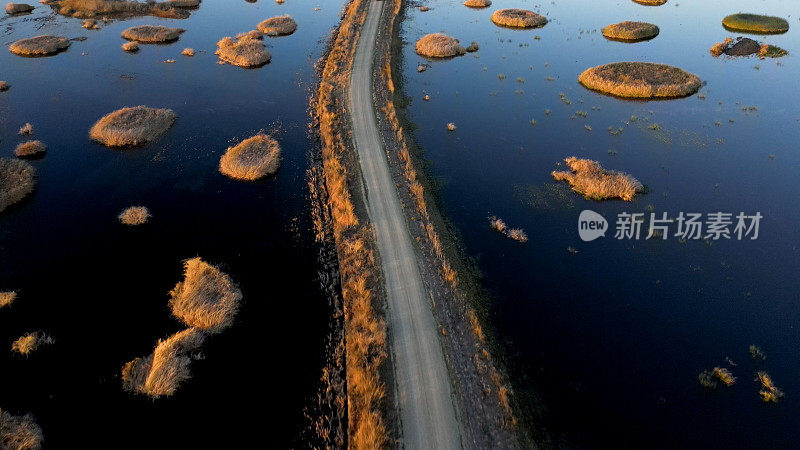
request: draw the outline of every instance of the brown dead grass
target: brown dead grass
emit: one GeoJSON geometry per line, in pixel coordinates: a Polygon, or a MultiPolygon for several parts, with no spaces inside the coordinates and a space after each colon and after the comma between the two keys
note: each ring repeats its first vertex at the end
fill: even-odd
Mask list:
{"type": "Polygon", "coordinates": [[[546,25],[547,21],[545,17],[529,10],[513,8],[501,9],[494,12],[491,17],[491,21],[497,25],[515,28],[537,28],[546,25]]]}
{"type": "Polygon", "coordinates": [[[762,388],[759,392],[759,394],[764,402],[776,402],[785,395],[781,390],[776,387],[772,379],[766,372],[761,371],[757,373],[757,378],[760,383],[762,388]]]}
{"type": "Polygon", "coordinates": [[[518,228],[510,229],[503,220],[495,216],[490,216],[489,219],[490,225],[492,229],[504,235],[509,238],[523,243],[528,241],[528,237],[524,230],[518,228]]]}
{"type": "Polygon", "coordinates": [[[125,225],[134,226],[146,224],[151,216],[149,209],[143,206],[131,206],[122,211],[118,216],[119,221],[125,225]]]}
{"type": "Polygon", "coordinates": [[[123,0],[52,0],[45,2],[59,14],[69,17],[73,17],[81,19],[103,18],[120,19],[143,16],[150,16],[162,18],[185,19],[189,17],[189,12],[185,11],[172,2],[143,2],[123,0]]]}
{"type": "Polygon", "coordinates": [[[6,13],[10,15],[23,13],[27,13],[33,11],[34,7],[30,5],[26,4],[18,3],[8,3],[5,8],[6,13]]]}
{"type": "Polygon", "coordinates": [[[459,44],[459,40],[441,33],[432,33],[424,36],[417,41],[415,45],[416,52],[422,56],[440,58],[450,57],[464,55],[467,50],[459,44]]]}
{"type": "Polygon", "coordinates": [[[491,6],[492,2],[491,0],[466,0],[463,4],[468,7],[475,8],[483,8],[491,6]]]}
{"type": "Polygon", "coordinates": [[[18,295],[16,291],[5,291],[0,293],[0,308],[8,307],[15,301],[18,295]]]}
{"type": "Polygon", "coordinates": [[[184,280],[178,283],[170,293],[169,305],[174,316],[189,326],[198,328],[212,334],[218,333],[232,325],[242,299],[242,293],[228,275],[197,257],[184,261],[184,280]]]}
{"type": "Polygon", "coordinates": [[[723,26],[727,29],[754,33],[774,34],[784,33],[788,31],[789,27],[788,21],[782,18],[778,17],[745,13],[739,13],[725,17],[722,21],[723,26]]]}
{"type": "Polygon", "coordinates": [[[657,6],[665,4],[668,0],[632,0],[635,2],[643,5],[650,6],[657,6]]]}
{"type": "Polygon", "coordinates": [[[268,63],[271,59],[271,55],[262,41],[250,34],[246,34],[236,39],[225,37],[217,43],[218,49],[215,54],[223,61],[236,66],[248,68],[253,68],[262,66],[268,63]]]}
{"type": "Polygon", "coordinates": [[[181,28],[172,28],[163,26],[145,25],[128,28],[120,34],[125,39],[142,43],[163,43],[176,41],[185,30],[181,28]]]}
{"type": "Polygon", "coordinates": [[[205,334],[197,328],[189,328],[159,341],[152,354],[145,357],[136,358],[122,366],[122,379],[123,387],[128,391],[147,395],[154,398],[173,395],[183,382],[191,378],[190,366],[191,362],[191,353],[199,348],[205,340],[205,334]]]}
{"type": "Polygon", "coordinates": [[[0,81],[0,92],[2,92],[8,90],[10,86],[6,81],[0,81]]]}
{"type": "Polygon", "coordinates": [[[89,133],[91,139],[110,147],[129,147],[143,145],[158,138],[170,128],[178,117],[171,109],[158,109],[140,105],[140,106],[122,108],[106,115],[93,125],[89,133]]]}
{"type": "Polygon", "coordinates": [[[579,81],[585,86],[591,89],[622,97],[649,98],[670,98],[686,96],[694,93],[701,87],[701,81],[697,76],[676,67],[663,64],[644,62],[619,62],[593,67],[583,72],[579,77],[579,81]]]}
{"type": "Polygon", "coordinates": [[[734,40],[731,38],[726,38],[723,42],[717,43],[712,46],[709,52],[715,57],[722,55],[725,51],[731,44],[734,40]]]}
{"type": "Polygon", "coordinates": [[[29,135],[33,134],[34,129],[32,125],[30,123],[26,123],[24,126],[19,129],[18,134],[21,135],[29,135]]]}
{"type": "Polygon", "coordinates": [[[50,345],[56,342],[52,337],[41,331],[37,331],[35,332],[31,332],[23,335],[13,342],[11,349],[13,351],[26,356],[33,352],[43,345],[50,345]]]}
{"type": "Polygon", "coordinates": [[[41,450],[44,439],[41,428],[30,413],[23,416],[16,416],[12,415],[6,411],[0,409],[0,447],[4,450],[41,450]]]}
{"type": "Polygon", "coordinates": [[[37,158],[43,156],[47,150],[47,146],[38,140],[34,140],[18,144],[15,150],[15,156],[22,158],[37,158]]]}
{"type": "Polygon", "coordinates": [[[200,7],[200,0],[170,0],[163,2],[163,4],[177,8],[183,8],[192,9],[200,7]]]}
{"type": "Polygon", "coordinates": [[[11,205],[21,201],[34,191],[36,181],[36,170],[27,162],[16,159],[0,158],[0,213],[11,205]]]}
{"type": "Polygon", "coordinates": [[[36,36],[36,37],[18,40],[9,46],[9,50],[13,53],[22,56],[47,56],[56,54],[66,49],[70,46],[70,42],[66,37],[46,35],[36,36]]]}
{"type": "Polygon", "coordinates": [[[602,29],[602,34],[607,38],[633,41],[653,38],[659,34],[659,29],[656,25],[644,22],[626,21],[613,24],[607,26],[602,29]]]}
{"type": "Polygon", "coordinates": [[[139,51],[139,44],[136,42],[131,41],[133,42],[127,42],[122,45],[122,49],[127,52],[132,53],[139,51]]]}
{"type": "Polygon", "coordinates": [[[644,191],[643,185],[631,175],[621,172],[606,170],[601,166],[599,162],[587,159],[581,159],[574,157],[564,159],[570,171],[553,171],[552,176],[557,180],[567,181],[570,185],[572,190],[590,199],[596,200],[613,199],[618,198],[627,201],[632,200],[635,195],[644,191]]]}
{"type": "Polygon", "coordinates": [[[289,14],[285,15],[272,17],[259,23],[256,28],[264,34],[268,36],[281,36],[293,34],[297,28],[297,23],[289,14]]]}
{"type": "Polygon", "coordinates": [[[728,369],[719,367],[715,367],[712,371],[712,375],[723,383],[729,387],[736,383],[736,379],[728,369]]]}
{"type": "Polygon", "coordinates": [[[245,140],[233,147],[229,147],[220,160],[219,169],[221,173],[235,179],[253,181],[275,173],[279,169],[281,158],[281,148],[277,141],[269,135],[259,134],[245,140]]]}

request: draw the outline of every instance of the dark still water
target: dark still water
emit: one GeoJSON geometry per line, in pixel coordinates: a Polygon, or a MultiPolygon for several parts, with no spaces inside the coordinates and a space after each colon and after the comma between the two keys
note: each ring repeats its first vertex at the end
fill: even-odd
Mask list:
{"type": "Polygon", "coordinates": [[[307,103],[316,75],[313,68],[340,10],[340,3],[317,4],[205,0],[187,21],[145,18],[102,24],[100,32],[83,30],[80,20],[52,15],[50,8],[38,4],[33,16],[0,19],[3,47],[0,52],[0,78],[12,86],[0,95],[0,157],[13,157],[18,129],[28,121],[36,128],[32,137],[49,145],[47,156],[33,163],[39,172],[38,189],[31,199],[0,215],[0,290],[18,290],[21,296],[13,306],[0,311],[0,407],[16,414],[33,412],[51,448],[188,447],[240,447],[262,441],[281,447],[298,444],[304,408],[317,387],[330,312],[317,280],[317,255],[308,210],[306,179],[311,143],[307,133],[307,103]],[[204,359],[192,363],[193,378],[171,399],[152,400],[123,392],[119,375],[124,362],[150,353],[158,340],[184,328],[169,315],[168,292],[182,277],[182,260],[196,256],[218,265],[239,283],[245,299],[233,327],[209,339],[203,349],[204,359]],[[145,147],[120,152],[89,142],[88,130],[99,117],[120,107],[139,105],[172,108],[180,116],[173,129],[145,147]],[[251,30],[263,19],[288,12],[300,25],[292,36],[267,39],[273,62],[254,71],[216,63],[215,44],[220,38],[251,30]],[[227,147],[262,130],[274,134],[283,148],[283,162],[277,175],[259,183],[244,183],[228,179],[217,172],[218,160],[227,147]],[[187,29],[178,42],[168,45],[142,45],[137,55],[122,52],[121,30],[139,24],[163,24],[187,29]],[[10,42],[42,33],[89,38],[49,58],[20,58],[6,50],[10,42]],[[10,352],[12,341],[27,331],[45,330],[57,341],[26,358],[10,352]],[[126,206],[147,205],[153,215],[150,223],[135,229],[121,225],[115,217],[126,206]],[[180,55],[185,46],[197,50],[193,59],[180,55]]]}
{"type": "Polygon", "coordinates": [[[658,7],[645,7],[628,0],[530,2],[495,1],[491,8],[475,11],[455,2],[433,0],[427,13],[412,9],[404,26],[404,91],[412,98],[408,111],[434,176],[442,183],[441,198],[470,255],[476,259],[491,293],[499,336],[508,339],[516,375],[545,399],[544,426],[581,446],[798,448],[796,427],[800,411],[800,334],[798,233],[800,186],[798,182],[800,127],[797,81],[800,77],[800,8],[792,0],[707,2],[673,1],[658,7]],[[586,90],[576,79],[588,67],[617,61],[648,61],[672,64],[698,75],[707,85],[690,98],[665,101],[625,101],[586,90]],[[758,240],[679,241],[674,222],[667,240],[614,240],[617,213],[646,213],[652,212],[662,214],[730,212],[763,215],[758,240]],[[595,158],[607,168],[630,172],[650,189],[630,202],[585,200],[549,175],[568,156],[595,158]],[[741,34],[723,30],[721,18],[742,11],[787,17],[792,27],[786,35],[751,37],[786,48],[791,55],[777,60],[712,58],[710,45],[741,34]],[[413,44],[422,34],[444,31],[466,43],[478,41],[479,52],[450,60],[436,61],[422,74],[415,69],[426,61],[414,53],[413,44]],[[660,35],[651,41],[632,44],[608,41],[600,33],[601,27],[625,20],[648,21],[661,27],[660,35]],[[493,10],[511,7],[533,9],[551,20],[542,30],[515,30],[496,27],[488,20],[493,10]],[[604,215],[611,227],[605,238],[583,243],[577,232],[578,215],[586,208],[604,215]],[[716,366],[727,368],[738,378],[734,386],[704,390],[697,375],[716,366]],[[496,215],[527,232],[531,241],[521,245],[489,229],[488,215],[496,215]],[[786,395],[776,404],[761,401],[756,373],[765,370],[786,395]],[[753,362],[748,351],[750,344],[762,348],[767,360],[753,362]],[[446,131],[448,121],[457,124],[456,132],[446,131]]]}

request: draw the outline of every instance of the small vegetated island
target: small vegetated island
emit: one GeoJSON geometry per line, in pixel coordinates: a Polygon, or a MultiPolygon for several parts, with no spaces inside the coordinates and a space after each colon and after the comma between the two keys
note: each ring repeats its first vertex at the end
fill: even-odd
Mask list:
{"type": "Polygon", "coordinates": [[[614,40],[631,41],[631,42],[651,39],[657,36],[660,30],[656,25],[645,22],[627,21],[613,24],[607,26],[602,29],[602,33],[604,37],[614,40]]]}
{"type": "Polygon", "coordinates": [[[43,434],[41,429],[30,413],[23,416],[15,416],[0,408],[0,448],[4,449],[25,450],[36,450],[41,448],[44,440],[43,434]]]}
{"type": "Polygon", "coordinates": [[[45,144],[38,140],[28,141],[29,142],[20,143],[15,149],[15,156],[21,158],[34,159],[42,157],[46,153],[47,147],[45,144]]]}
{"type": "Polygon", "coordinates": [[[54,55],[66,49],[70,46],[70,42],[66,37],[45,35],[18,40],[9,46],[9,51],[20,56],[47,56],[54,55]]]}
{"type": "Polygon", "coordinates": [[[261,41],[262,33],[256,30],[250,32],[241,34],[235,38],[227,37],[222,39],[217,43],[218,49],[215,53],[219,58],[223,62],[233,65],[246,68],[255,68],[260,67],[268,63],[271,59],[271,54],[266,48],[265,44],[261,41]]]}
{"type": "Polygon", "coordinates": [[[158,109],[140,105],[140,106],[122,108],[103,117],[91,128],[89,134],[91,139],[110,147],[131,147],[143,145],[157,138],[167,131],[177,119],[177,114],[169,109],[158,109]]]}
{"type": "Polygon", "coordinates": [[[494,12],[490,18],[493,23],[500,26],[512,28],[537,28],[542,27],[547,24],[547,19],[543,16],[529,10],[521,9],[512,8],[508,9],[501,9],[494,12]]]}
{"type": "Polygon", "coordinates": [[[151,215],[151,214],[148,208],[144,206],[131,206],[122,211],[118,216],[118,220],[125,225],[136,226],[147,223],[151,215]]]}
{"type": "Polygon", "coordinates": [[[745,13],[731,14],[723,19],[722,23],[725,28],[730,30],[764,34],[778,34],[787,32],[789,28],[788,20],[778,17],[745,13]]]}
{"type": "Polygon", "coordinates": [[[668,1],[666,0],[632,0],[636,3],[648,6],[659,6],[664,4],[668,1]]]}
{"type": "Polygon", "coordinates": [[[263,21],[256,26],[257,30],[268,36],[283,36],[292,34],[297,28],[297,23],[289,14],[281,16],[276,16],[263,21]]]}
{"type": "Polygon", "coordinates": [[[145,25],[128,28],[123,31],[121,35],[124,39],[141,43],[163,43],[176,41],[185,30],[180,28],[172,28],[163,26],[145,25]]]}
{"type": "Polygon", "coordinates": [[[10,206],[21,201],[33,192],[36,182],[36,171],[34,167],[27,162],[18,159],[0,158],[0,213],[10,206]]]}
{"type": "Polygon", "coordinates": [[[492,1],[490,0],[466,0],[463,4],[468,7],[473,8],[484,8],[488,7],[492,5],[492,1]]]}
{"type": "Polygon", "coordinates": [[[237,145],[229,148],[220,159],[219,169],[221,173],[235,179],[253,181],[275,173],[279,168],[281,157],[281,148],[277,141],[269,135],[259,134],[243,141],[237,145]]]}
{"type": "Polygon", "coordinates": [[[6,13],[10,15],[26,13],[33,11],[34,7],[30,5],[26,4],[18,3],[8,3],[5,8],[6,13]]]}
{"type": "Polygon", "coordinates": [[[762,44],[752,39],[743,37],[735,38],[727,38],[722,42],[714,44],[710,49],[710,53],[715,57],[721,56],[723,54],[730,56],[744,56],[757,55],[761,58],[773,58],[785,56],[789,53],[782,48],[772,45],[766,44],[762,44]]]}
{"type": "Polygon", "coordinates": [[[415,45],[415,49],[417,53],[423,56],[435,58],[444,58],[465,55],[466,49],[460,45],[459,40],[442,33],[432,33],[424,36],[417,41],[415,45]]]}
{"type": "Polygon", "coordinates": [[[57,13],[64,16],[82,19],[100,18],[121,19],[143,16],[150,16],[162,18],[185,19],[191,15],[187,9],[196,8],[199,4],[199,0],[176,0],[161,2],[149,1],[145,2],[122,0],[50,0],[42,2],[49,6],[57,13]]]}
{"type": "Polygon", "coordinates": [[[553,171],[552,175],[556,180],[569,182],[572,190],[591,200],[620,199],[630,202],[636,194],[644,192],[644,186],[634,177],[626,173],[604,169],[599,162],[593,160],[570,157],[564,160],[570,171],[553,171]]]}
{"type": "Polygon", "coordinates": [[[579,81],[588,88],[616,96],[632,98],[673,98],[687,96],[696,92],[701,86],[701,81],[699,77],[676,67],[663,64],[644,62],[619,62],[593,67],[580,74],[579,81]]]}

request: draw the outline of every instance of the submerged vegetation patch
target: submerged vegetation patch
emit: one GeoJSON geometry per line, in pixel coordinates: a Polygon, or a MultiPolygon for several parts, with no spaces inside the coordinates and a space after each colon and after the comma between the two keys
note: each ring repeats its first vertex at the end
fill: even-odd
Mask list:
{"type": "Polygon", "coordinates": [[[292,34],[297,28],[297,23],[291,16],[287,14],[288,15],[276,16],[265,20],[261,22],[256,26],[257,30],[268,36],[283,36],[292,34]]]}
{"type": "Polygon", "coordinates": [[[36,171],[34,167],[28,163],[19,159],[0,158],[0,212],[4,211],[9,206],[21,201],[33,192],[36,182],[36,171]]]}
{"type": "Polygon", "coordinates": [[[239,67],[252,68],[263,66],[271,60],[271,54],[266,48],[265,44],[253,33],[247,33],[234,39],[230,37],[226,37],[222,39],[217,43],[218,49],[215,53],[222,61],[239,67]]]}
{"type": "Polygon", "coordinates": [[[570,171],[553,171],[552,175],[556,180],[569,182],[572,190],[591,200],[620,199],[630,202],[637,193],[644,192],[644,187],[637,179],[627,173],[604,169],[599,162],[593,160],[571,157],[564,160],[570,171]]]}
{"type": "Polygon", "coordinates": [[[668,0],[632,0],[636,3],[637,3],[648,6],[657,6],[665,4],[668,0]]]}
{"type": "Polygon", "coordinates": [[[50,345],[56,342],[55,340],[47,334],[41,331],[26,333],[13,342],[11,349],[13,351],[26,356],[33,352],[43,345],[50,345]]]}
{"type": "Polygon", "coordinates": [[[15,416],[0,408],[0,448],[11,450],[41,450],[44,439],[41,428],[30,413],[23,416],[15,416]]]}
{"type": "Polygon", "coordinates": [[[124,39],[141,43],[163,43],[176,41],[185,30],[181,28],[172,28],[163,26],[147,25],[142,25],[129,28],[123,31],[121,35],[124,39]]]}
{"type": "Polygon", "coordinates": [[[623,21],[623,22],[612,24],[605,27],[601,30],[603,35],[608,38],[613,39],[629,41],[635,41],[649,39],[653,38],[659,34],[659,29],[656,25],[645,22],[623,21]]]}
{"type": "Polygon", "coordinates": [[[465,55],[466,49],[459,44],[459,40],[442,33],[432,33],[424,36],[417,41],[415,45],[415,49],[418,54],[428,57],[442,58],[465,55]]]}
{"type": "Polygon", "coordinates": [[[169,109],[158,109],[140,105],[140,106],[122,108],[106,115],[93,125],[89,133],[91,139],[110,147],[128,147],[142,145],[159,137],[171,127],[177,118],[177,114],[169,109]]]}
{"type": "Polygon", "coordinates": [[[269,135],[259,134],[241,142],[235,146],[229,148],[220,159],[219,168],[220,172],[227,176],[236,179],[252,181],[276,173],[280,165],[281,155],[281,148],[277,141],[269,135]]]}
{"type": "Polygon", "coordinates": [[[543,16],[529,10],[513,8],[501,9],[494,12],[491,17],[491,21],[497,25],[502,26],[516,28],[537,28],[546,25],[547,19],[543,16]]]}
{"type": "Polygon", "coordinates": [[[623,97],[648,98],[669,98],[686,96],[695,93],[701,86],[700,78],[679,68],[663,64],[644,62],[618,62],[594,67],[586,70],[579,77],[579,81],[585,86],[591,89],[610,94],[623,97]]]}
{"type": "Polygon", "coordinates": [[[740,13],[727,16],[721,21],[724,27],[731,30],[755,33],[770,34],[776,34],[788,32],[789,26],[788,20],[778,17],[745,13],[740,13]]]}
{"type": "Polygon", "coordinates": [[[178,283],[170,293],[169,305],[174,316],[189,326],[193,327],[215,334],[231,326],[236,315],[242,298],[242,293],[228,275],[197,257],[184,262],[184,280],[178,283]]]}
{"type": "Polygon", "coordinates": [[[66,37],[46,35],[42,35],[31,38],[22,39],[15,42],[9,46],[9,50],[13,53],[22,56],[47,56],[56,54],[66,49],[70,46],[70,42],[66,37]]]}
{"type": "Polygon", "coordinates": [[[727,38],[722,42],[714,44],[709,51],[713,56],[717,57],[723,54],[730,56],[748,56],[757,54],[761,58],[773,58],[785,56],[789,53],[782,48],[772,45],[766,44],[762,44],[752,39],[743,37],[736,38],[738,39],[727,38]]]}

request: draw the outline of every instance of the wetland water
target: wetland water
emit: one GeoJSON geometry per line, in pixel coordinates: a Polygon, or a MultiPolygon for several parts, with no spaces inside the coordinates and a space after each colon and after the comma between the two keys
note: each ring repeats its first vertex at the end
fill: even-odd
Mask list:
{"type": "Polygon", "coordinates": [[[404,91],[411,99],[407,112],[433,176],[440,182],[443,207],[481,271],[492,294],[493,316],[501,338],[508,341],[514,374],[523,388],[535,390],[544,400],[543,427],[583,446],[797,448],[796,422],[800,414],[800,361],[796,355],[800,339],[798,224],[800,115],[796,85],[800,72],[800,8],[792,1],[669,2],[660,7],[646,7],[627,0],[530,2],[495,1],[492,7],[477,11],[452,1],[432,0],[426,13],[411,7],[402,28],[404,91]],[[586,90],[576,79],[586,68],[616,61],[647,61],[671,64],[698,75],[705,83],[697,96],[667,101],[626,101],[586,90]],[[667,240],[614,240],[613,235],[618,212],[677,215],[681,212],[763,214],[758,240],[681,241],[670,235],[667,240]],[[650,189],[630,202],[585,200],[549,175],[569,155],[599,160],[606,168],[630,172],[650,189]],[[790,55],[781,59],[715,58],[708,53],[711,44],[742,35],[787,49],[790,55]],[[445,32],[466,44],[477,40],[480,51],[450,60],[428,61],[414,53],[414,41],[432,32],[445,32]],[[786,17],[792,27],[787,34],[761,36],[725,31],[721,18],[740,11],[786,17]],[[488,20],[493,10],[512,7],[533,9],[551,20],[542,30],[516,30],[497,27],[488,20]],[[650,41],[631,44],[606,40],[599,29],[627,19],[658,24],[661,33],[650,41]],[[612,228],[603,239],[584,243],[577,234],[578,215],[586,208],[604,215],[612,228]],[[733,386],[704,390],[697,375],[716,366],[728,368],[738,379],[733,386]],[[531,241],[521,245],[489,229],[488,215],[496,215],[526,231],[531,241]],[[786,395],[777,404],[761,402],[756,371],[766,370],[786,395]],[[754,362],[747,351],[752,343],[763,350],[767,360],[754,362]],[[432,67],[419,74],[416,67],[425,62],[432,67]],[[448,121],[457,124],[456,132],[446,131],[448,121]]]}
{"type": "Polygon", "coordinates": [[[80,447],[239,447],[266,440],[277,447],[298,446],[304,407],[317,388],[330,310],[317,282],[317,248],[313,242],[306,184],[310,148],[307,105],[317,77],[313,67],[339,17],[342,2],[228,2],[205,0],[188,20],[167,20],[148,17],[102,24],[99,32],[81,29],[81,20],[53,15],[51,8],[37,3],[33,15],[0,18],[0,78],[12,86],[0,95],[0,157],[13,157],[18,129],[28,121],[35,127],[33,136],[49,146],[46,157],[32,162],[39,174],[38,189],[28,201],[3,212],[0,218],[0,290],[18,290],[21,296],[12,307],[0,310],[0,407],[14,414],[33,412],[51,448],[80,447]],[[119,370],[126,361],[151,353],[156,341],[184,328],[169,315],[168,292],[182,277],[181,260],[196,256],[218,265],[240,284],[245,299],[233,327],[207,341],[200,360],[192,362],[192,377],[173,398],[154,400],[122,392],[119,370]],[[144,147],[119,151],[90,142],[87,131],[98,118],[118,108],[141,104],[174,109],[180,118],[166,135],[144,147]],[[277,175],[256,183],[235,182],[217,172],[218,160],[227,147],[260,131],[273,132],[283,148],[283,162],[277,175]],[[216,41],[254,28],[259,21],[280,14],[292,14],[299,28],[292,36],[266,39],[273,62],[253,70],[217,64],[216,41]],[[143,45],[136,55],[121,51],[123,29],[144,23],[186,28],[179,41],[168,45],[143,45]],[[41,34],[88,38],[51,58],[22,58],[7,51],[10,42],[41,34]],[[23,333],[42,329],[57,341],[26,358],[10,352],[11,342],[23,333]],[[125,228],[115,217],[124,207],[142,204],[154,214],[150,223],[138,228],[125,228]],[[180,54],[186,46],[198,52],[191,58],[180,54]]]}

